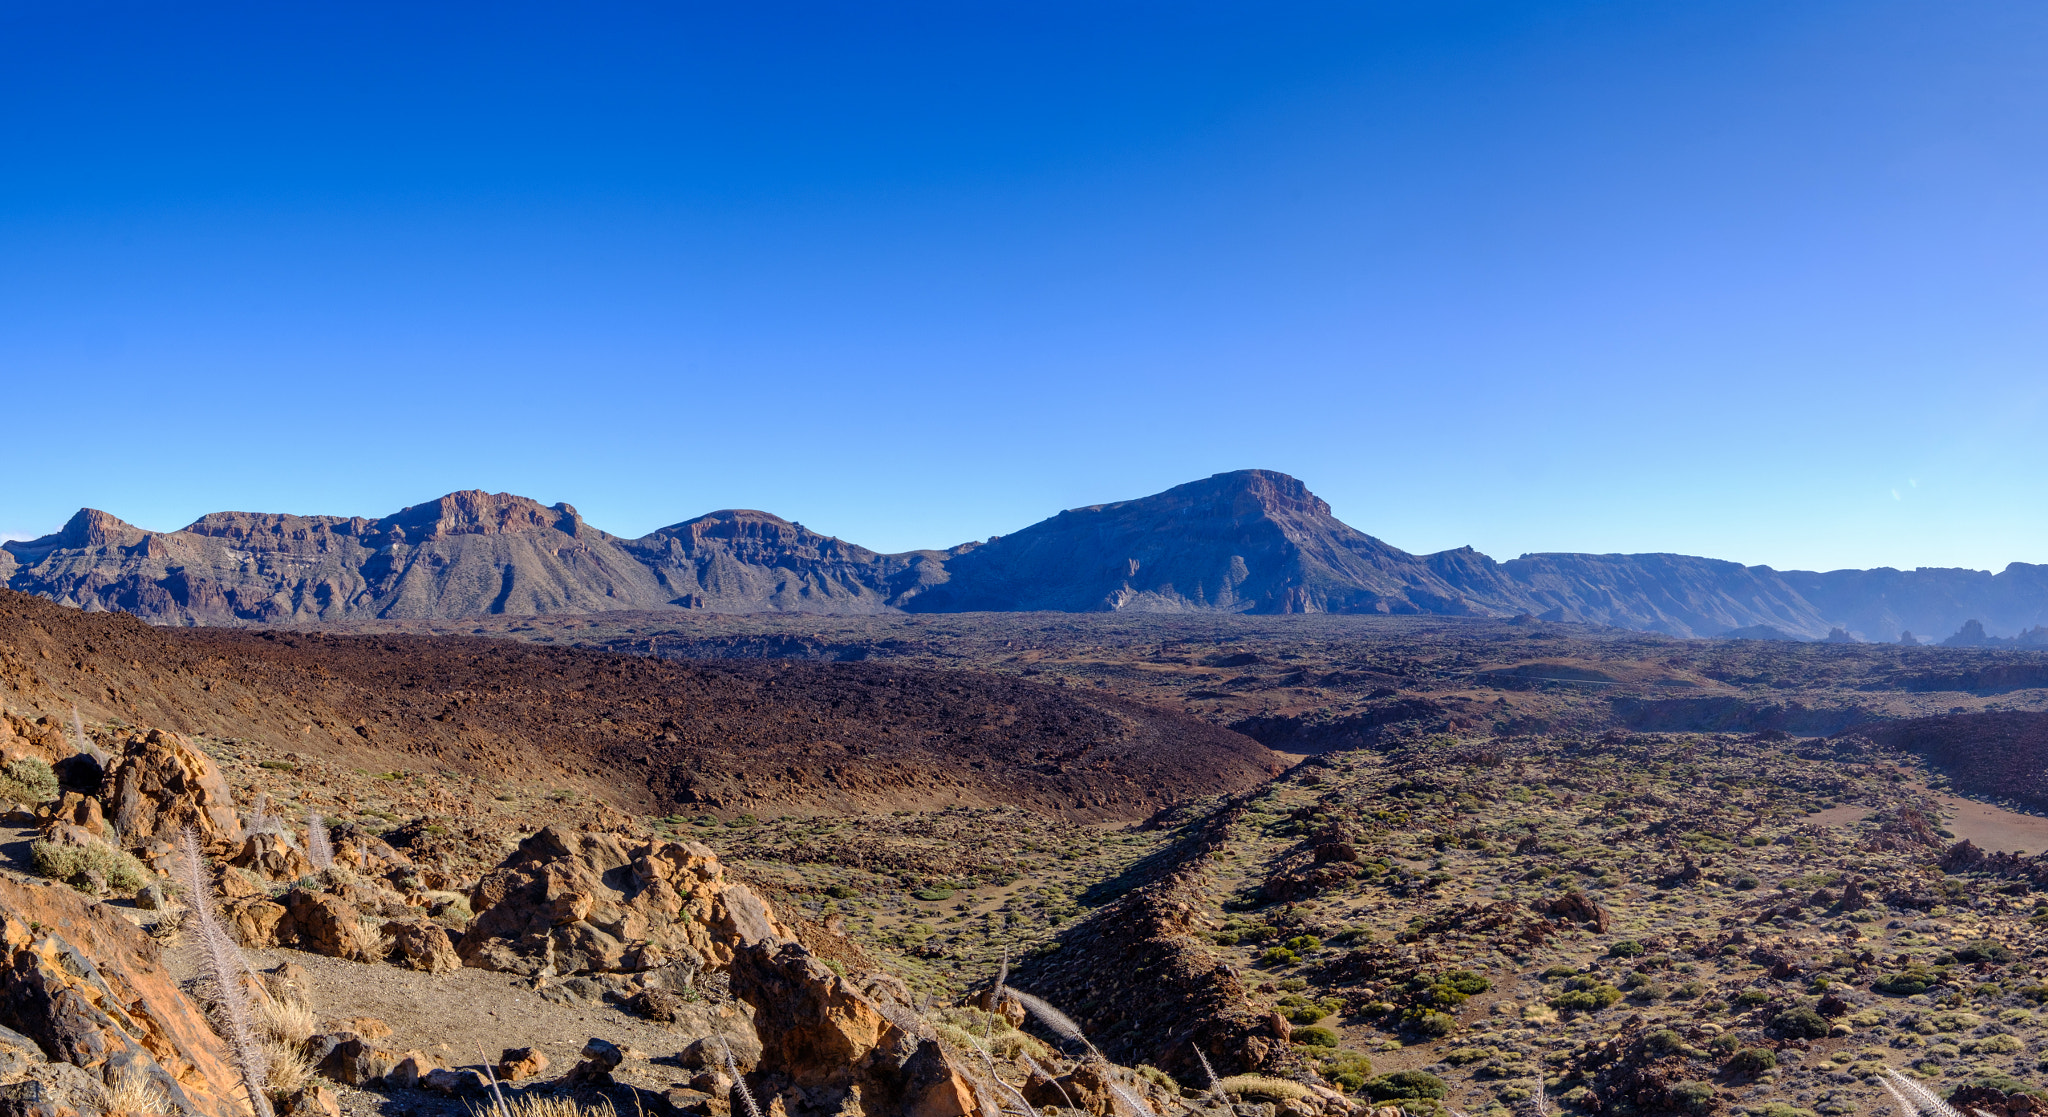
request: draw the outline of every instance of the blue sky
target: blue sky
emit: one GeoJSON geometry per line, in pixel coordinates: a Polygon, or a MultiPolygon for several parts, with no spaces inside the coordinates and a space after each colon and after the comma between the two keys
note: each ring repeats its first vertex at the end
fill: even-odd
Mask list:
{"type": "Polygon", "coordinates": [[[1222,470],[1259,466],[1299,475],[1351,524],[1413,551],[1676,551],[1791,567],[2048,562],[2048,367],[2048,9],[2024,3],[1565,3],[653,5],[32,4],[0,0],[0,396],[9,414],[0,534],[37,535],[86,504],[160,530],[220,508],[376,515],[461,487],[572,501],[597,526],[630,536],[722,506],[761,507],[881,550],[943,545],[1014,529],[1065,507],[1139,495],[1222,470]]]}

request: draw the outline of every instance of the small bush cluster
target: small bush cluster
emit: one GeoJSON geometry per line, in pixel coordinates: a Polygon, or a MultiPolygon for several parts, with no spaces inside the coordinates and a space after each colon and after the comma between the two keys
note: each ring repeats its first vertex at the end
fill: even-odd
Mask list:
{"type": "Polygon", "coordinates": [[[97,842],[83,846],[62,844],[40,839],[30,843],[31,863],[38,874],[47,878],[68,882],[87,872],[97,872],[113,892],[126,893],[138,892],[154,881],[154,875],[133,856],[106,844],[97,842]]]}
{"type": "Polygon", "coordinates": [[[59,789],[58,781],[50,765],[45,761],[35,758],[23,758],[8,762],[0,770],[0,799],[32,805],[58,797],[59,789]]]}

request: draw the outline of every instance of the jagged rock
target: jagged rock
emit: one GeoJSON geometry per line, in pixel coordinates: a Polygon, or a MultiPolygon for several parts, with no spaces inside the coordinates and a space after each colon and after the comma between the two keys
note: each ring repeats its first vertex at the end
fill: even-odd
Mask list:
{"type": "Polygon", "coordinates": [[[695,1037],[678,1052],[678,1060],[684,1067],[723,1068],[725,1053],[729,1051],[742,1072],[752,1071],[760,1062],[764,1047],[753,1023],[735,1004],[685,1003],[676,1010],[671,1025],[683,1035],[695,1037]]]}
{"type": "Polygon", "coordinates": [[[195,827],[203,841],[222,840],[239,843],[244,835],[227,784],[210,759],[182,736],[154,729],[129,737],[108,781],[114,825],[126,843],[139,843],[154,837],[174,838],[185,826],[195,827]]]}
{"type": "Polygon", "coordinates": [[[432,1057],[415,1050],[408,1050],[384,1076],[384,1084],[393,1087],[409,1089],[416,1087],[425,1074],[440,1068],[439,1062],[432,1057]]]}
{"type": "Polygon", "coordinates": [[[435,1069],[422,1076],[419,1083],[420,1087],[433,1092],[457,1096],[481,1096],[489,1091],[490,1083],[484,1074],[476,1070],[464,1068],[460,1069],[435,1069]]]}
{"type": "MultiPolygon", "coordinates": [[[[314,1067],[321,1075],[346,1085],[362,1086],[380,1083],[406,1057],[400,1053],[378,1048],[359,1036],[344,1032],[333,1044],[319,1043],[318,1048],[325,1050],[314,1067]]],[[[315,1046],[315,1041],[309,1041],[309,1047],[315,1046]]],[[[330,1037],[314,1037],[319,1041],[330,1037]]]]}
{"type": "Polygon", "coordinates": [[[47,812],[46,817],[54,821],[72,825],[103,841],[111,841],[114,836],[103,815],[99,800],[81,794],[75,791],[65,792],[60,801],[45,804],[39,814],[47,812]]]}
{"type": "Polygon", "coordinates": [[[277,1117],[341,1117],[341,1107],[333,1092],[324,1087],[315,1085],[302,1088],[283,1100],[276,1108],[277,1117]]]}
{"type": "Polygon", "coordinates": [[[917,1035],[894,1021],[914,1019],[905,1007],[872,999],[795,942],[763,941],[738,950],[730,967],[733,995],[755,1006],[755,1026],[764,1043],[761,1064],[753,1074],[760,1097],[793,1095],[825,1110],[857,1100],[859,1112],[917,1117],[960,1117],[981,1111],[973,1089],[936,1040],[917,1035]]]}
{"type": "Polygon", "coordinates": [[[306,855],[281,834],[274,832],[249,834],[228,864],[246,870],[264,880],[275,882],[295,881],[315,871],[306,855]]]}
{"type": "Polygon", "coordinates": [[[1534,910],[1558,920],[1591,924],[1595,933],[1606,933],[1612,916],[1608,909],[1594,903],[1582,893],[1574,890],[1548,900],[1537,900],[1531,905],[1534,910]]]}
{"type": "Polygon", "coordinates": [[[279,929],[288,913],[285,906],[260,897],[252,897],[228,902],[222,906],[223,918],[236,939],[242,946],[259,949],[266,949],[279,945],[279,929]]]}
{"type": "Polygon", "coordinates": [[[76,1084],[139,1074],[189,1113],[242,1114],[239,1081],[218,1038],[162,965],[159,945],[113,910],[88,901],[65,886],[0,880],[0,1029],[0,1080],[16,1069],[29,1077],[0,1087],[0,1112],[61,1112],[77,1098],[76,1084]]]}
{"type": "Polygon", "coordinates": [[[104,1089],[96,1077],[74,1065],[59,1062],[40,1064],[29,1068],[20,1081],[0,1086],[0,1115],[7,1117],[80,1117],[97,1114],[104,1089]]]}
{"type": "Polygon", "coordinates": [[[354,906],[336,895],[295,889],[285,895],[286,914],[276,932],[278,942],[325,956],[365,962],[382,961],[382,952],[365,928],[362,915],[354,906]]]}
{"type": "Polygon", "coordinates": [[[386,922],[381,931],[393,944],[389,956],[391,961],[407,968],[429,973],[441,973],[460,969],[462,964],[444,928],[424,919],[386,922]]]}
{"type": "Polygon", "coordinates": [[[692,951],[718,964],[730,959],[738,946],[788,936],[759,898],[743,886],[727,881],[715,855],[701,844],[662,841],[646,844],[615,834],[579,832],[552,825],[523,841],[515,853],[480,881],[471,896],[476,915],[457,949],[466,965],[527,975],[620,972],[659,958],[633,946],[650,945],[668,952],[692,951]]]}
{"type": "Polygon", "coordinates": [[[496,1076],[507,1082],[516,1082],[541,1075],[551,1063],[544,1054],[531,1047],[504,1050],[496,1067],[496,1076]]]}

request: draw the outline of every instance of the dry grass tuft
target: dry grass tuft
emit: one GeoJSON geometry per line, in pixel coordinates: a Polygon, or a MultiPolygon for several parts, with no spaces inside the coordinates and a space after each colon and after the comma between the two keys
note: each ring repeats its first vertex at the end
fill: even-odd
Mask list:
{"type": "Polygon", "coordinates": [[[471,1117],[618,1117],[611,1102],[605,1099],[586,1105],[567,1098],[531,1096],[524,1096],[508,1100],[502,1105],[480,1110],[471,1105],[471,1117]]]}
{"type": "Polygon", "coordinates": [[[1257,1075],[1235,1075],[1221,1079],[1215,1086],[1225,1094],[1240,1096],[1256,1096],[1282,1101],[1298,1100],[1309,1096],[1312,1092],[1300,1083],[1257,1075]]]}
{"type": "Polygon", "coordinates": [[[101,1117],[174,1117],[176,1110],[167,1094],[143,1073],[128,1073],[106,1089],[102,1103],[101,1117]]]}

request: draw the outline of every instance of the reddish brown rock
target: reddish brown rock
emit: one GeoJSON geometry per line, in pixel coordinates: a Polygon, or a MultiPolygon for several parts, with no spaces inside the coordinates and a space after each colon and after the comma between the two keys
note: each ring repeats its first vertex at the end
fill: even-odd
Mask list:
{"type": "Polygon", "coordinates": [[[504,1050],[496,1067],[496,1076],[507,1082],[515,1082],[538,1076],[546,1071],[551,1062],[544,1054],[531,1047],[504,1050]]]}
{"type": "Polygon", "coordinates": [[[393,943],[388,959],[407,968],[429,973],[449,972],[461,968],[462,964],[444,928],[423,918],[388,922],[382,926],[383,935],[393,943]]]}
{"type": "Polygon", "coordinates": [[[314,869],[308,857],[282,834],[271,831],[248,835],[229,863],[267,881],[276,882],[296,881],[313,873],[314,869]]]}
{"type": "Polygon", "coordinates": [[[582,832],[551,825],[524,841],[506,862],[483,878],[471,896],[476,916],[457,951],[469,966],[532,975],[551,965],[557,975],[627,971],[669,955],[698,956],[720,965],[744,945],[789,937],[762,901],[747,888],[727,880],[716,856],[700,843],[642,842],[615,834],[582,832]]]}
{"type": "Polygon", "coordinates": [[[108,779],[107,798],[113,809],[113,822],[124,842],[135,846],[157,836],[172,840],[187,825],[197,829],[203,841],[222,840],[239,843],[244,835],[227,786],[211,759],[180,735],[154,730],[130,736],[108,779]]]}
{"type": "Polygon", "coordinates": [[[191,1113],[242,1114],[248,1111],[224,1047],[163,965],[158,944],[112,910],[86,901],[66,886],[21,883],[0,877],[0,949],[6,957],[0,972],[0,1025],[33,1042],[38,1061],[0,1034],[0,1069],[27,1062],[18,1094],[42,1098],[51,1106],[62,1106],[83,1073],[95,1084],[112,1075],[142,1075],[191,1113]]]}

